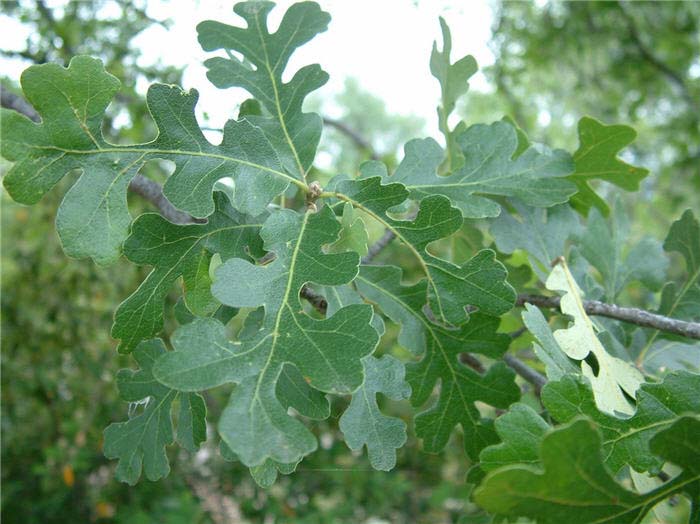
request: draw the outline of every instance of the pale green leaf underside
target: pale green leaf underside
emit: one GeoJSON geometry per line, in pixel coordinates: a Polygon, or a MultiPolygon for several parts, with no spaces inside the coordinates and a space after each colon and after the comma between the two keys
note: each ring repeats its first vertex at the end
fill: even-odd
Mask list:
{"type": "Polygon", "coordinates": [[[631,414],[635,410],[627,399],[626,395],[633,398],[639,386],[644,380],[643,375],[630,363],[609,354],[599,340],[594,326],[584,309],[582,301],[582,292],[562,259],[553,269],[546,282],[546,287],[551,290],[563,293],[560,304],[561,312],[570,316],[573,320],[567,329],[560,329],[554,332],[554,338],[561,349],[568,357],[581,361],[581,370],[591,383],[597,404],[600,410],[612,414],[631,414]],[[584,360],[589,354],[594,355],[598,364],[598,372],[594,373],[593,368],[584,360]]]}

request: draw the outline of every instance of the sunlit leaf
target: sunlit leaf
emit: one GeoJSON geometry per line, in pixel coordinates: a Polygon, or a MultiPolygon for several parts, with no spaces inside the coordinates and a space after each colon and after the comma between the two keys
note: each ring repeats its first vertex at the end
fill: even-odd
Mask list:
{"type": "Polygon", "coordinates": [[[562,258],[552,271],[546,282],[546,288],[563,293],[560,305],[562,313],[570,316],[574,320],[567,329],[560,329],[554,332],[554,338],[564,353],[574,360],[580,360],[583,375],[591,382],[596,402],[600,410],[613,414],[631,414],[634,410],[625,394],[633,398],[639,386],[645,379],[640,372],[630,363],[610,355],[599,340],[594,326],[585,311],[582,301],[582,293],[562,258]],[[593,368],[585,358],[594,358],[597,369],[593,368]]]}
{"type": "Polygon", "coordinates": [[[623,125],[606,125],[590,117],[584,117],[578,122],[579,148],[573,155],[575,170],[568,178],[576,184],[578,192],[571,200],[572,205],[583,214],[587,214],[592,207],[596,207],[605,215],[609,214],[609,208],[604,199],[599,196],[590,185],[590,181],[595,179],[602,180],[616,185],[628,191],[638,190],[640,181],[650,173],[647,169],[633,166],[621,160],[617,156],[619,152],[633,142],[637,135],[633,128],[623,125]]]}

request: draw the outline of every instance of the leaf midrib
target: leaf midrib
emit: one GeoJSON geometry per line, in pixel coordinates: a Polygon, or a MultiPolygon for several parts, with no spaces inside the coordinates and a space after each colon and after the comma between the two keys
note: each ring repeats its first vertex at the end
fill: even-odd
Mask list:
{"type": "Polygon", "coordinates": [[[267,172],[284,179],[296,185],[305,191],[309,190],[307,184],[281,171],[252,162],[233,157],[215,153],[199,151],[150,148],[144,148],[136,146],[129,146],[82,150],[69,149],[56,146],[39,146],[25,143],[28,148],[44,150],[52,150],[74,155],[94,155],[108,153],[138,153],[158,155],[169,155],[192,156],[218,159],[243,165],[267,172]]]}
{"type": "MultiPolygon", "coordinates": [[[[302,180],[305,181],[305,171],[301,163],[299,155],[288,131],[284,115],[282,111],[277,81],[269,60],[269,56],[260,21],[259,12],[255,12],[255,20],[260,40],[260,44],[263,51],[265,67],[269,77],[273,91],[275,107],[277,112],[277,116],[283,133],[293,155],[302,180]]],[[[275,68],[278,67],[276,63],[275,68]]]]}
{"type": "Polygon", "coordinates": [[[250,416],[257,401],[262,406],[259,395],[261,386],[266,373],[272,362],[275,354],[276,343],[280,334],[279,329],[285,308],[288,304],[291,291],[294,281],[295,268],[302,241],[308,222],[310,211],[304,213],[300,230],[290,259],[289,274],[284,295],[278,310],[273,329],[271,345],[269,353],[266,361],[259,373],[253,396],[248,409],[250,416]]]}
{"type": "MultiPolygon", "coordinates": [[[[441,298],[436,285],[433,279],[427,264],[423,257],[418,251],[401,233],[393,224],[365,206],[352,198],[344,194],[335,192],[331,195],[351,204],[369,215],[377,221],[384,225],[388,229],[393,232],[396,237],[414,254],[425,274],[430,287],[433,289],[435,298],[438,302],[438,306],[441,317],[445,322],[441,298]]],[[[426,291],[426,298],[429,305],[430,302],[430,293],[426,291]]]]}

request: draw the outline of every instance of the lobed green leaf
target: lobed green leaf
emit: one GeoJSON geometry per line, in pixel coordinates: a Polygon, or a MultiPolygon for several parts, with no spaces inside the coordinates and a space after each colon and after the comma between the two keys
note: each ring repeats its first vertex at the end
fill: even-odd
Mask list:
{"type": "Polygon", "coordinates": [[[143,412],[125,422],[113,423],[104,430],[104,453],[107,458],[120,459],[115,473],[118,479],[131,485],[135,485],[141,474],[142,467],[148,479],[154,481],[167,476],[170,469],[165,447],[173,442],[173,432],[171,409],[174,401],[180,398],[180,408],[178,421],[177,442],[190,451],[195,451],[206,438],[206,409],[203,399],[195,393],[180,393],[161,384],[153,377],[153,366],[157,359],[167,353],[165,347],[159,338],[140,343],[134,352],[134,356],[140,367],[139,371],[121,370],[117,377],[117,382],[122,398],[130,402],[146,401],[143,412]]]}
{"type": "Polygon", "coordinates": [[[2,110],[2,155],[14,163],[2,182],[14,200],[27,204],[35,203],[72,169],[80,169],[83,173],[66,195],[58,211],[56,225],[65,252],[74,258],[91,257],[98,263],[107,264],[117,259],[131,221],[127,206],[126,193],[129,183],[146,161],[157,159],[173,161],[176,168],[163,187],[164,194],[176,207],[195,217],[205,218],[214,211],[213,188],[218,179],[232,176],[236,183],[234,206],[242,212],[254,215],[260,214],[271,200],[286,189],[291,181],[301,184],[284,172],[274,148],[261,130],[245,120],[226,122],[222,144],[215,146],[206,140],[195,118],[194,110],[198,97],[197,90],[186,92],[174,86],[155,84],[148,89],[147,104],[158,129],[158,136],[149,143],[122,146],[107,143],[100,132],[105,111],[119,87],[118,80],[105,71],[100,60],[81,55],[72,59],[67,69],[52,63],[32,66],[21,75],[24,94],[41,115],[42,122],[37,124],[13,111],[2,110]]]}

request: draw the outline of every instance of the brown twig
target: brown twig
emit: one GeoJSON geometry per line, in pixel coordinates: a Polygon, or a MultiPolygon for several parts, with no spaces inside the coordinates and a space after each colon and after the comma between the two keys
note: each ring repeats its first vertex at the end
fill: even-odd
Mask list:
{"type": "Polygon", "coordinates": [[[300,292],[300,296],[305,299],[321,314],[325,315],[327,310],[327,301],[323,296],[316,292],[308,286],[304,285],[300,292]]]}
{"type": "MultiPolygon", "coordinates": [[[[507,354],[502,357],[506,364],[510,367],[520,376],[528,382],[534,387],[535,394],[539,396],[542,388],[547,382],[547,378],[513,355],[507,354]]],[[[486,369],[481,361],[469,353],[463,353],[459,355],[460,362],[468,366],[480,374],[486,373],[486,369]]]]}
{"type": "MultiPolygon", "coordinates": [[[[365,151],[369,154],[370,159],[375,160],[379,160],[382,158],[374,149],[370,142],[361,135],[346,124],[338,120],[327,117],[323,117],[323,124],[332,127],[350,139],[360,150],[365,151]]],[[[202,126],[201,130],[223,132],[223,129],[202,126]]]]}
{"type": "Polygon", "coordinates": [[[374,149],[370,142],[357,132],[342,122],[325,116],[323,119],[324,124],[334,128],[349,138],[361,150],[367,151],[372,160],[380,160],[380,156],[374,149]]]}
{"type": "Polygon", "coordinates": [[[362,264],[368,264],[385,248],[389,245],[396,236],[394,232],[388,229],[387,229],[381,237],[373,244],[368,248],[368,253],[362,259],[362,264]]]}
{"type": "Polygon", "coordinates": [[[137,174],[132,180],[129,185],[129,190],[150,202],[157,208],[162,216],[171,222],[177,224],[200,223],[206,222],[206,220],[196,219],[174,207],[164,195],[160,184],[139,174],[137,174]]]}
{"type": "Polygon", "coordinates": [[[510,367],[520,376],[528,382],[533,385],[536,395],[539,396],[542,388],[547,382],[547,378],[535,370],[513,355],[507,354],[502,357],[506,364],[510,367]]]}
{"type": "MultiPolygon", "coordinates": [[[[612,318],[644,327],[648,327],[694,339],[700,339],[700,323],[694,322],[689,322],[660,315],[636,308],[624,307],[593,300],[583,300],[584,308],[587,314],[612,318]]],[[[516,306],[520,307],[527,303],[546,308],[558,308],[560,304],[560,297],[550,297],[538,295],[523,294],[518,296],[516,306]]]]}

